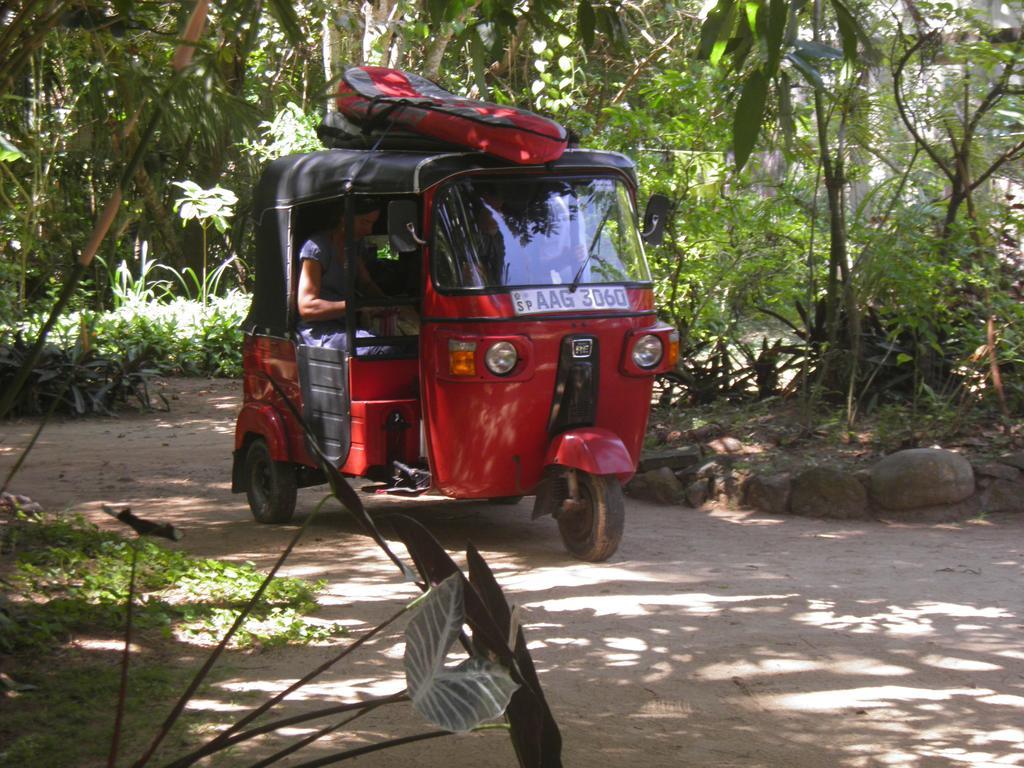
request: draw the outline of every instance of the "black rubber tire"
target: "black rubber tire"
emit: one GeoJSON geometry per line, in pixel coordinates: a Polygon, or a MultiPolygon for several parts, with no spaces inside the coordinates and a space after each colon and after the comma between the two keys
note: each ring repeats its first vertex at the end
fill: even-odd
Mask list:
{"type": "Polygon", "coordinates": [[[296,503],[297,488],[295,468],[291,463],[273,461],[266,443],[262,438],[257,438],[250,444],[245,457],[245,476],[247,480],[247,496],[252,514],[258,522],[268,524],[279,524],[289,522],[294,514],[296,503]]]}
{"type": "Polygon", "coordinates": [[[615,476],[596,476],[578,470],[577,474],[580,495],[583,505],[582,509],[572,512],[560,511],[557,520],[561,536],[566,549],[578,559],[590,562],[601,562],[612,556],[617,549],[622,538],[624,525],[624,500],[621,485],[615,476]]]}

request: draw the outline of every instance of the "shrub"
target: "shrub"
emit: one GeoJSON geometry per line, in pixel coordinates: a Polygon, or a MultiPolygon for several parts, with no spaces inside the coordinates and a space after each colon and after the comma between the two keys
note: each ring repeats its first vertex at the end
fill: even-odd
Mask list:
{"type": "MultiPolygon", "coordinates": [[[[107,312],[75,311],[61,318],[49,336],[51,343],[63,351],[71,350],[87,336],[87,344],[99,355],[135,369],[142,366],[160,373],[233,377],[241,375],[243,334],[240,326],[248,310],[249,295],[232,289],[223,296],[209,298],[205,308],[200,301],[178,298],[165,302],[126,302],[117,309],[107,312]]],[[[37,315],[15,327],[25,339],[35,338],[45,317],[37,315]]]]}

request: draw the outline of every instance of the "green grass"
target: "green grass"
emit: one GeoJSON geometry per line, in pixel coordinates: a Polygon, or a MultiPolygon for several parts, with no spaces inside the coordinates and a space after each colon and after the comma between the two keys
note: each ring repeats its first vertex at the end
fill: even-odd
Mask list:
{"type": "MultiPolygon", "coordinates": [[[[209,644],[218,640],[265,577],[252,565],[197,558],[149,539],[133,539],[95,527],[80,516],[20,514],[0,529],[0,584],[7,596],[0,609],[0,669],[19,684],[14,692],[0,685],[0,767],[62,768],[107,765],[120,681],[120,647],[123,637],[132,547],[139,547],[134,640],[147,651],[132,658],[129,673],[128,696],[119,765],[127,765],[141,754],[198,668],[206,651],[179,641],[197,639],[209,644]],[[60,644],[73,638],[105,641],[101,651],[86,643],[74,648],[60,644]]],[[[235,647],[279,645],[324,640],[337,633],[331,627],[309,621],[306,614],[316,610],[315,594],[323,584],[291,578],[275,578],[234,643],[235,647]]],[[[187,712],[160,749],[164,756],[174,756],[196,742],[198,730],[208,730],[218,713],[187,712]]]]}
{"type": "MultiPolygon", "coordinates": [[[[5,548],[15,553],[14,565],[4,577],[8,614],[0,622],[0,654],[44,650],[80,632],[97,632],[115,636],[124,629],[132,547],[139,550],[134,623],[139,630],[161,629],[165,634],[216,642],[265,577],[254,566],[192,557],[182,551],[163,546],[150,539],[130,540],[118,534],[100,530],[80,517],[48,515],[39,517],[23,516],[5,529],[5,548]]],[[[233,642],[237,646],[265,646],[326,640],[336,633],[334,628],[308,620],[305,616],[317,609],[315,595],[323,585],[292,578],[275,578],[233,642]]]]}
{"type": "MultiPolygon", "coordinates": [[[[0,768],[81,768],[106,765],[115,717],[120,675],[119,665],[62,657],[48,663],[38,662],[18,672],[17,682],[35,687],[0,701],[0,768]]],[[[119,765],[124,765],[138,757],[156,733],[175,700],[190,680],[194,671],[149,663],[140,663],[131,666],[119,765]]],[[[187,713],[171,731],[164,754],[180,751],[190,731],[199,726],[199,714],[187,713]]]]}

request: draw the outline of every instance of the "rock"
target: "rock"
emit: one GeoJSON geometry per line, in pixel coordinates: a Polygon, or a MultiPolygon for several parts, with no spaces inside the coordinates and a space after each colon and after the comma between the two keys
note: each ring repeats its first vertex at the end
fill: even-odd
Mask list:
{"type": "Polygon", "coordinates": [[[921,448],[899,451],[884,458],[871,469],[870,491],[872,499],[881,507],[888,510],[904,510],[961,502],[975,492],[974,471],[967,459],[953,452],[934,448],[921,448]]]}
{"type": "Polygon", "coordinates": [[[663,427],[652,427],[650,431],[653,438],[657,445],[663,445],[667,443],[669,433],[667,428],[663,427]]]}
{"type": "Polygon", "coordinates": [[[1008,480],[996,478],[979,494],[981,511],[985,513],[1010,512],[1024,512],[1024,484],[1008,480]]]}
{"type": "Polygon", "coordinates": [[[1017,470],[1024,470],[1024,451],[1020,451],[1000,457],[997,462],[1019,469],[1017,470]]]}
{"type": "Polygon", "coordinates": [[[1013,466],[998,462],[988,462],[990,463],[978,464],[972,466],[977,477],[996,478],[1012,481],[1020,479],[1021,475],[1021,471],[1013,466]]]}
{"type": "Polygon", "coordinates": [[[39,514],[42,510],[41,505],[35,502],[30,498],[26,496],[7,492],[3,492],[0,496],[0,510],[8,513],[13,514],[19,511],[29,514],[39,514]]]}
{"type": "Polygon", "coordinates": [[[696,478],[701,479],[713,479],[717,476],[730,472],[732,460],[728,457],[719,457],[707,462],[699,467],[696,472],[696,478]]]}
{"type": "Polygon", "coordinates": [[[686,502],[690,507],[697,508],[706,503],[709,497],[711,481],[704,479],[700,479],[693,482],[686,488],[685,493],[686,502]]]}
{"type": "Polygon", "coordinates": [[[742,452],[744,446],[738,439],[726,436],[712,440],[707,443],[707,447],[712,451],[719,454],[724,453],[729,454],[742,452]]]}
{"type": "Polygon", "coordinates": [[[868,516],[868,497],[863,485],[853,476],[838,470],[823,467],[805,470],[792,479],[789,509],[792,514],[809,517],[843,519],[860,519],[868,516]]]}
{"type": "Polygon", "coordinates": [[[666,467],[675,470],[685,469],[698,463],[701,458],[701,452],[699,446],[685,446],[670,450],[663,450],[642,454],[637,472],[644,473],[666,467]]]}
{"type": "Polygon", "coordinates": [[[977,517],[981,512],[980,493],[962,501],[951,504],[934,505],[899,511],[885,510],[878,510],[878,518],[883,521],[897,523],[916,523],[933,524],[957,522],[977,517]]]}
{"type": "Polygon", "coordinates": [[[697,442],[703,442],[712,439],[721,433],[722,428],[719,424],[711,423],[690,430],[686,433],[686,437],[697,442]]]}
{"type": "Polygon", "coordinates": [[[679,503],[684,496],[683,486],[668,467],[661,468],[636,475],[627,488],[631,496],[663,504],[672,504],[679,503]]]}
{"type": "Polygon", "coordinates": [[[853,475],[861,484],[865,489],[866,493],[870,496],[870,482],[871,474],[869,469],[861,468],[854,471],[853,475]]]}
{"type": "Polygon", "coordinates": [[[749,473],[741,471],[733,471],[731,470],[723,474],[716,476],[713,481],[713,496],[727,500],[732,505],[738,505],[741,501],[743,493],[743,488],[749,478],[749,473]]]}
{"type": "Polygon", "coordinates": [[[773,475],[755,475],[748,480],[744,487],[744,505],[768,514],[783,514],[789,511],[789,507],[791,488],[791,477],[789,473],[782,473],[773,475]]]}

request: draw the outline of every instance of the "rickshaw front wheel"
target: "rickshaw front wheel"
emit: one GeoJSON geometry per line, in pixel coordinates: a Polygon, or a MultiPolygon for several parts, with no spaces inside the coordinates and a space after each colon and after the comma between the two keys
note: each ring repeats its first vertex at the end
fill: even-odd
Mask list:
{"type": "Polygon", "coordinates": [[[558,512],[557,520],[563,543],[570,553],[579,559],[591,562],[598,562],[608,559],[617,549],[622,537],[624,525],[624,499],[620,483],[615,476],[600,476],[577,471],[580,502],[558,512]]]}
{"type": "Polygon", "coordinates": [[[259,523],[286,523],[292,518],[295,509],[297,492],[296,475],[294,468],[290,463],[273,461],[266,443],[262,438],[256,438],[250,445],[246,454],[245,467],[245,475],[247,479],[247,496],[253,516],[259,523]]]}

